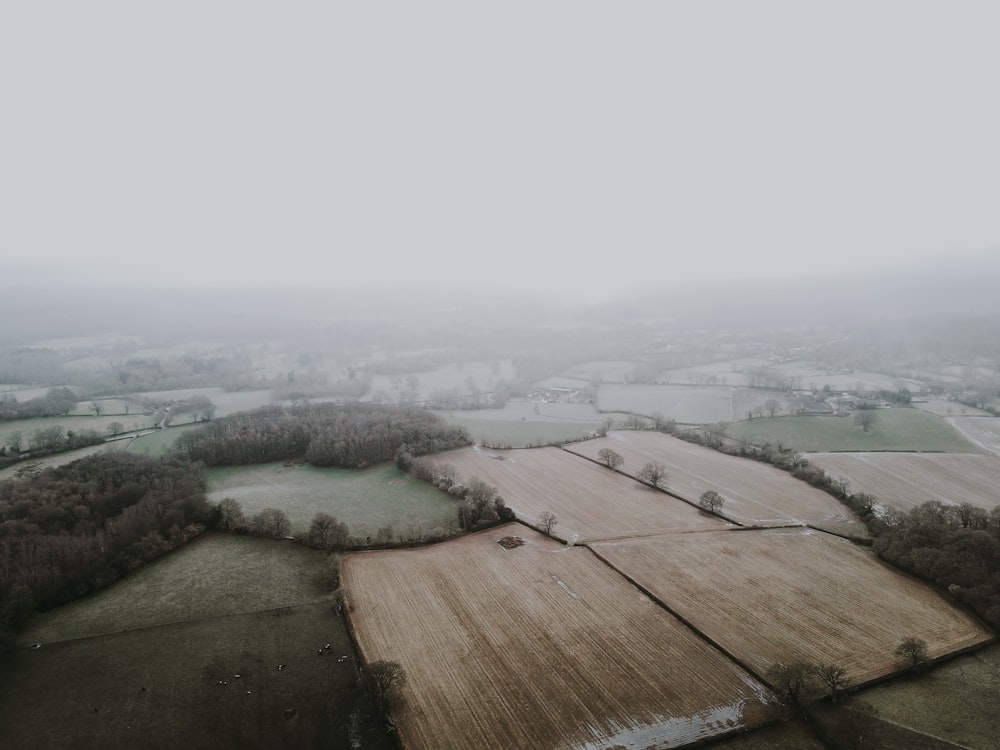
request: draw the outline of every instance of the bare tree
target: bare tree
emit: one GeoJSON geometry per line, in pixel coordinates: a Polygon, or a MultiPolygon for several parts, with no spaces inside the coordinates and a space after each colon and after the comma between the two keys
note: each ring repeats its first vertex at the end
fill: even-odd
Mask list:
{"type": "Polygon", "coordinates": [[[832,702],[837,703],[838,694],[849,686],[850,680],[847,676],[845,668],[839,665],[833,664],[823,664],[816,668],[816,673],[819,679],[829,688],[832,702]]]}
{"type": "Polygon", "coordinates": [[[788,664],[777,664],[768,670],[767,677],[773,688],[780,702],[787,707],[796,707],[800,705],[805,693],[807,693],[813,685],[816,672],[815,667],[805,662],[795,662],[788,664]]]}
{"type": "Polygon", "coordinates": [[[611,469],[617,471],[624,463],[624,458],[618,453],[612,449],[608,448],[604,448],[598,451],[598,458],[611,469]]]}
{"type": "Polygon", "coordinates": [[[283,510],[272,508],[265,508],[250,519],[250,530],[256,535],[274,538],[281,538],[288,535],[290,527],[289,519],[283,510]]]}
{"type": "Polygon", "coordinates": [[[372,712],[374,716],[381,716],[389,726],[394,726],[402,716],[403,698],[402,692],[407,680],[404,669],[398,662],[390,661],[376,661],[363,668],[362,675],[362,685],[369,698],[372,712]]]}
{"type": "Polygon", "coordinates": [[[895,656],[908,660],[913,670],[917,670],[928,661],[929,657],[926,640],[911,636],[903,639],[894,651],[895,656]]]}
{"type": "Polygon", "coordinates": [[[558,522],[556,516],[550,511],[544,511],[539,515],[538,522],[541,529],[546,535],[551,536],[552,531],[558,522]]]}
{"type": "Polygon", "coordinates": [[[776,399],[767,399],[763,405],[769,416],[769,417],[773,418],[781,409],[781,403],[776,399]]]}
{"type": "Polygon", "coordinates": [[[656,487],[658,487],[666,481],[668,475],[665,464],[657,461],[647,462],[638,473],[638,478],[656,487]]]}
{"type": "Polygon", "coordinates": [[[862,428],[863,432],[868,433],[877,421],[877,413],[872,409],[860,409],[855,413],[854,422],[856,425],[862,428]]]}
{"type": "Polygon", "coordinates": [[[715,490],[708,490],[700,496],[699,507],[709,512],[714,513],[720,510],[724,503],[724,497],[715,490]]]}

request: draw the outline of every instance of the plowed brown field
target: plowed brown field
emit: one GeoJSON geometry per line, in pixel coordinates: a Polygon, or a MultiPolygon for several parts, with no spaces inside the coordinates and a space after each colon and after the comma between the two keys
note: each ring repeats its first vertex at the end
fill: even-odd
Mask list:
{"type": "Polygon", "coordinates": [[[892,654],[897,644],[907,635],[925,639],[932,658],[988,641],[992,634],[927,586],[882,564],[867,550],[840,538],[809,529],[773,529],[699,533],[591,544],[594,551],[755,672],[762,675],[775,664],[802,661],[841,664],[856,684],[890,674],[905,666],[892,654]]]}
{"type": "Polygon", "coordinates": [[[649,431],[615,431],[606,437],[568,445],[565,450],[596,460],[601,449],[612,448],[626,460],[620,471],[635,475],[647,461],[660,461],[667,467],[668,475],[665,485],[668,490],[696,504],[706,490],[715,490],[726,498],[721,514],[743,524],[773,525],[804,524],[810,523],[859,531],[864,529],[850,511],[829,495],[774,467],[748,459],[731,456],[660,433],[649,431]]]}
{"type": "MultiPolygon", "coordinates": [[[[408,676],[405,692],[408,707],[399,729],[405,746],[414,750],[546,748],[674,747],[761,721],[765,693],[760,684],[582,547],[568,548],[518,525],[512,524],[429,548],[355,554],[346,559],[343,570],[353,625],[365,662],[382,659],[399,661],[408,676]],[[508,550],[495,542],[506,534],[525,537],[525,545],[508,550]]],[[[723,537],[721,533],[671,536],[723,537]]]]}
{"type": "Polygon", "coordinates": [[[951,505],[968,502],[988,509],[1000,505],[1000,493],[996,490],[1000,482],[1000,457],[974,454],[876,453],[821,453],[809,455],[810,461],[824,469],[830,476],[846,478],[852,492],[866,492],[876,496],[882,503],[907,511],[927,501],[937,501],[951,505]]]}
{"type": "Polygon", "coordinates": [[[653,533],[724,529],[728,525],[719,519],[705,514],[685,503],[618,473],[557,448],[528,449],[507,451],[489,451],[476,448],[467,448],[434,456],[435,464],[454,464],[462,481],[474,476],[496,486],[507,503],[524,522],[535,524],[540,513],[546,511],[553,512],[559,521],[553,533],[560,538],[584,540],[642,535],[653,533]]]}

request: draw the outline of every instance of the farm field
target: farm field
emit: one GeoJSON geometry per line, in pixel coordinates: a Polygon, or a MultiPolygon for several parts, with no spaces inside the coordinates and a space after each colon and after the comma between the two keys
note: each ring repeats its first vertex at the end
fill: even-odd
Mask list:
{"type": "Polygon", "coordinates": [[[927,412],[908,408],[877,409],[874,423],[868,434],[855,424],[852,416],[792,416],[749,420],[730,424],[726,432],[730,437],[762,445],[766,443],[783,445],[802,452],[827,451],[900,451],[923,452],[980,453],[980,449],[960,434],[943,419],[927,412]]]}
{"type": "Polygon", "coordinates": [[[409,678],[404,689],[408,709],[399,726],[404,746],[417,750],[542,748],[592,748],[680,745],[752,725],[764,719],[767,692],[751,677],[582,548],[567,548],[514,523],[443,544],[420,549],[359,553],[348,557],[343,566],[344,584],[349,592],[350,618],[365,662],[383,659],[400,662],[409,678]],[[507,533],[523,537],[525,545],[508,550],[495,542],[507,533]]]}
{"type": "Polygon", "coordinates": [[[598,404],[601,411],[633,412],[638,414],[651,415],[658,413],[682,423],[711,423],[734,420],[734,388],[725,386],[705,387],[696,386],[635,384],[624,385],[612,384],[601,384],[598,394],[598,404]]]}
{"type": "Polygon", "coordinates": [[[985,417],[977,417],[973,416],[963,417],[947,417],[946,421],[956,430],[966,438],[977,445],[980,449],[995,456],[1000,455],[1000,417],[989,416],[985,417]]]}
{"type": "Polygon", "coordinates": [[[227,497],[237,500],[248,517],[268,507],[280,509],[288,515],[293,532],[306,530],[317,512],[329,513],[348,526],[353,536],[374,536],[380,528],[392,525],[397,538],[401,535],[415,537],[439,527],[447,531],[457,526],[457,503],[453,497],[398,470],[392,463],[361,470],[285,465],[280,462],[260,465],[212,468],[207,471],[209,501],[217,502],[227,497]]]}
{"type": "MultiPolygon", "coordinates": [[[[45,645],[38,650],[20,649],[6,655],[0,665],[0,748],[73,748],[77,750],[172,750],[178,748],[234,750],[283,747],[348,750],[353,713],[357,707],[355,659],[343,621],[332,612],[328,601],[262,611],[221,616],[45,645]],[[331,651],[320,658],[315,652],[330,642],[331,651]]],[[[362,734],[365,749],[390,750],[394,747],[389,733],[370,730],[362,734]]],[[[129,610],[157,603],[143,594],[131,595],[129,610]]]]}
{"type": "Polygon", "coordinates": [[[172,552],[140,568],[102,591],[32,618],[17,639],[21,645],[37,642],[47,643],[84,638],[182,621],[330,600],[329,590],[320,585],[318,577],[323,567],[324,555],[320,552],[291,543],[227,534],[207,533],[172,552]]]}
{"type": "Polygon", "coordinates": [[[881,563],[868,550],[843,539],[805,528],[712,532],[597,543],[588,545],[603,559],[644,588],[759,676],[777,664],[804,661],[843,665],[855,686],[893,673],[906,667],[892,653],[903,637],[914,636],[926,640],[931,659],[992,640],[992,634],[929,587],[881,563]]]}
{"type": "Polygon", "coordinates": [[[125,450],[129,441],[121,440],[92,446],[42,457],[37,459],[30,459],[16,463],[0,470],[0,481],[17,477],[19,472],[40,470],[64,465],[93,454],[105,451],[125,450]]]}
{"type": "Polygon", "coordinates": [[[112,415],[104,416],[75,416],[41,417],[23,420],[4,421],[0,423],[0,444],[8,445],[14,433],[21,433],[21,448],[27,450],[31,436],[37,430],[59,427],[61,431],[75,431],[94,430],[103,436],[108,435],[108,427],[115,422],[121,423],[127,430],[153,428],[151,417],[143,414],[134,414],[126,417],[112,415]]]}
{"type": "Polygon", "coordinates": [[[927,411],[938,416],[946,417],[959,416],[979,416],[988,417],[992,416],[986,411],[950,400],[946,399],[931,399],[922,400],[912,400],[911,407],[927,411]]]}
{"type": "Polygon", "coordinates": [[[823,469],[832,477],[848,479],[850,491],[871,493],[882,503],[906,512],[927,501],[938,501],[951,506],[966,502],[986,508],[1000,506],[1000,494],[996,491],[1000,478],[1000,457],[984,455],[960,454],[878,453],[816,453],[809,456],[810,461],[823,469]]]}
{"type": "Polygon", "coordinates": [[[905,727],[916,733],[945,738],[959,746],[979,750],[991,750],[997,746],[997,739],[1000,735],[1000,715],[996,710],[996,701],[1000,691],[1000,646],[994,645],[970,654],[962,655],[929,671],[917,680],[903,679],[872,687],[852,700],[851,704],[862,703],[872,706],[882,720],[905,727]]]}
{"type": "Polygon", "coordinates": [[[705,424],[743,419],[750,411],[762,409],[767,400],[776,399],[783,404],[782,409],[787,408],[784,394],[771,391],[730,386],[662,385],[639,384],[619,385],[604,384],[599,388],[598,399],[599,408],[603,412],[609,411],[630,412],[650,416],[657,413],[683,424],[705,424]]]}
{"type": "Polygon", "coordinates": [[[625,459],[620,471],[635,476],[646,462],[659,461],[667,467],[666,489],[696,505],[703,492],[714,489],[726,499],[720,514],[741,524],[784,525],[793,523],[821,525],[856,534],[864,534],[864,527],[848,509],[828,494],[794,478],[784,471],[757,461],[731,456],[654,431],[613,431],[608,436],[566,446],[567,451],[598,461],[599,450],[611,448],[625,459]]]}
{"type": "MultiPolygon", "coordinates": [[[[429,400],[435,391],[445,391],[455,388],[464,393],[466,379],[471,377],[481,391],[490,391],[499,379],[511,379],[517,375],[510,360],[501,360],[494,363],[481,361],[460,363],[433,370],[411,373],[418,379],[416,401],[429,400]]],[[[391,401],[398,400],[400,392],[409,390],[406,381],[407,375],[400,375],[402,382],[400,389],[393,387],[392,378],[387,375],[378,375],[374,377],[364,400],[370,400],[373,394],[379,391],[386,393],[391,401]]]]}
{"type": "Polygon", "coordinates": [[[163,456],[172,449],[177,439],[186,432],[200,429],[202,425],[192,424],[182,424],[152,431],[125,442],[126,447],[130,452],[157,457],[163,456]]]}
{"type": "Polygon", "coordinates": [[[565,370],[562,374],[569,377],[581,380],[586,383],[596,380],[606,383],[624,383],[628,377],[634,370],[638,363],[634,361],[589,361],[574,365],[565,370]]]}
{"type": "MultiPolygon", "coordinates": [[[[266,389],[262,390],[228,391],[220,387],[210,387],[206,388],[193,388],[177,390],[155,391],[135,394],[136,397],[143,397],[156,401],[177,401],[187,399],[193,396],[203,396],[209,398],[216,406],[215,417],[223,417],[238,412],[253,409],[273,403],[272,392],[266,389]]],[[[175,422],[177,424],[190,420],[191,414],[180,414],[175,422]]]]}
{"type": "Polygon", "coordinates": [[[896,378],[880,373],[860,371],[841,372],[832,370],[816,363],[802,360],[797,360],[778,364],[769,365],[766,369],[770,372],[778,374],[792,380],[792,387],[821,390],[827,384],[833,391],[859,391],[896,390],[899,386],[903,386],[916,391],[922,387],[918,381],[896,378]]]}
{"type": "Polygon", "coordinates": [[[503,451],[466,448],[439,454],[434,459],[435,465],[452,464],[457,470],[459,482],[476,477],[498,488],[499,493],[519,518],[529,524],[535,524],[542,511],[553,512],[559,521],[552,534],[560,539],[580,541],[667,532],[680,532],[728,528],[724,521],[703,513],[680,500],[558,448],[545,448],[503,451]]]}
{"type": "Polygon", "coordinates": [[[510,400],[503,409],[488,409],[464,411],[434,411],[437,415],[449,423],[464,427],[476,442],[494,445],[503,445],[515,448],[544,445],[578,439],[593,432],[610,417],[623,419],[625,415],[599,414],[592,404],[562,403],[541,403],[518,400],[510,400]]]}

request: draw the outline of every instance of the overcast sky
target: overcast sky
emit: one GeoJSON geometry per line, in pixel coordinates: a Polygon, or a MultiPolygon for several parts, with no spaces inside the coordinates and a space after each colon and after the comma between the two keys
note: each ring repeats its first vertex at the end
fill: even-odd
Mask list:
{"type": "Polygon", "coordinates": [[[0,6],[0,273],[17,280],[29,264],[78,265],[80,281],[350,283],[480,279],[529,287],[616,288],[631,282],[727,276],[777,276],[891,263],[952,250],[1000,246],[1000,43],[1000,4],[993,2],[806,2],[585,2],[217,2],[8,1],[0,6]]]}

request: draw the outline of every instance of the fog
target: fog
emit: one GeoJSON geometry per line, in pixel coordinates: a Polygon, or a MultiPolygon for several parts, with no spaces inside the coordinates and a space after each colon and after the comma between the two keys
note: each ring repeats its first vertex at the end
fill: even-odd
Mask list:
{"type": "Polygon", "coordinates": [[[993,93],[1000,55],[993,36],[1000,14],[992,3],[848,2],[826,7],[790,2],[652,3],[516,2],[488,8],[464,3],[374,4],[180,2],[161,7],[100,0],[94,3],[15,4],[4,9],[0,29],[5,112],[0,150],[0,256],[3,286],[301,286],[368,287],[488,285],[554,293],[597,303],[640,284],[809,277],[899,270],[923,259],[997,248],[1000,195],[1000,107],[993,93]]]}

